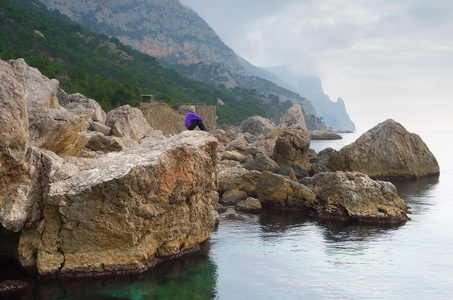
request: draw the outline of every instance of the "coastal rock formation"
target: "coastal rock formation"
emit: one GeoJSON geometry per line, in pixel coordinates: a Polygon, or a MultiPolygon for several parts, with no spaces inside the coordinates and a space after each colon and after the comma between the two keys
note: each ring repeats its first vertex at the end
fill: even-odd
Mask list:
{"type": "Polygon", "coordinates": [[[138,142],[145,137],[148,132],[153,130],[144,117],[142,111],[139,109],[130,107],[129,105],[124,105],[114,110],[110,111],[107,115],[105,124],[113,129],[111,131],[113,136],[121,138],[123,142],[126,146],[130,146],[138,142]]]}
{"type": "Polygon", "coordinates": [[[242,122],[239,127],[239,132],[245,133],[247,132],[253,135],[257,136],[264,135],[264,136],[274,129],[275,128],[275,124],[269,120],[260,116],[253,116],[242,122]]]}
{"type": "Polygon", "coordinates": [[[296,104],[289,108],[281,118],[280,121],[280,126],[284,126],[288,127],[295,124],[300,124],[306,130],[307,130],[304,116],[300,105],[296,104]]]}
{"type": "Polygon", "coordinates": [[[369,223],[401,223],[410,219],[407,216],[408,208],[404,201],[398,197],[396,187],[389,182],[379,181],[374,181],[367,175],[356,172],[338,172],[319,173],[312,177],[303,179],[302,182],[308,186],[316,195],[316,197],[320,202],[317,212],[318,216],[322,218],[342,220],[351,220],[369,223]]]}
{"type": "Polygon", "coordinates": [[[155,131],[146,123],[140,110],[126,106],[109,113],[104,124],[104,116],[90,100],[80,95],[66,95],[57,85],[48,90],[48,79],[25,64],[23,60],[0,62],[0,220],[1,234],[15,237],[3,241],[1,256],[17,259],[23,268],[42,275],[63,276],[84,275],[143,270],[159,261],[194,250],[211,234],[219,216],[212,206],[218,202],[217,183],[217,138],[202,131],[185,132],[163,140],[161,131],[155,131]],[[79,153],[96,153],[95,158],[79,158],[79,153]],[[39,127],[39,121],[51,120],[47,125],[39,127]],[[30,127],[37,135],[29,135],[30,127]],[[89,131],[96,126],[100,131],[89,131]],[[44,86],[44,91],[34,90],[44,86]],[[54,103],[55,98],[63,102],[54,103]]]}
{"type": "Polygon", "coordinates": [[[284,176],[272,173],[268,171],[265,171],[261,173],[256,186],[256,197],[261,203],[263,207],[272,208],[286,208],[309,209],[313,208],[315,206],[316,200],[315,194],[307,187],[284,176]]]}
{"type": "Polygon", "coordinates": [[[259,200],[251,197],[250,197],[245,200],[241,201],[235,206],[235,210],[247,213],[258,213],[262,211],[262,206],[259,200]]]}
{"type": "Polygon", "coordinates": [[[425,176],[434,176],[440,174],[440,169],[436,159],[427,146],[418,135],[409,132],[400,124],[392,120],[388,120],[379,124],[359,137],[355,142],[342,148],[339,152],[331,151],[330,156],[326,165],[331,171],[357,171],[368,175],[373,178],[383,179],[412,178],[417,178],[425,176]]]}
{"type": "Polygon", "coordinates": [[[216,183],[216,152],[217,140],[203,132],[187,132],[166,140],[139,145],[118,153],[111,153],[98,159],[92,169],[86,170],[70,178],[50,184],[44,211],[44,218],[38,226],[39,234],[28,246],[22,245],[21,249],[28,250],[18,254],[24,257],[29,257],[29,251],[36,251],[36,264],[39,274],[45,275],[58,274],[70,274],[80,272],[113,272],[144,269],[161,258],[179,254],[195,247],[210,236],[218,216],[212,206],[217,202],[216,183]]]}
{"type": "Polygon", "coordinates": [[[279,136],[276,141],[273,156],[274,159],[280,167],[286,167],[284,166],[295,164],[307,169],[310,167],[307,158],[308,152],[310,144],[310,136],[307,130],[303,129],[305,128],[299,124],[295,124],[287,128],[282,135],[279,136]]]}

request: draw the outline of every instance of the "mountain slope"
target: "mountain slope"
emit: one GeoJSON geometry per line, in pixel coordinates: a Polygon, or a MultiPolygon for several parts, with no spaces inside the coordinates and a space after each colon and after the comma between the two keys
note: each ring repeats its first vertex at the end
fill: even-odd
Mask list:
{"type": "Polygon", "coordinates": [[[61,88],[68,93],[80,93],[99,102],[106,111],[123,104],[137,105],[141,94],[153,94],[154,98],[173,106],[184,104],[201,104],[216,105],[219,98],[225,104],[217,106],[218,124],[236,124],[253,115],[268,117],[272,115],[276,119],[289,108],[287,103],[275,102],[273,97],[270,98],[244,88],[226,89],[212,86],[183,77],[174,70],[162,67],[156,59],[121,43],[117,38],[95,33],[56,11],[49,11],[45,5],[37,0],[0,0],[0,58],[4,60],[24,58],[28,64],[39,69],[46,77],[59,79],[61,88]]]}
{"type": "Polygon", "coordinates": [[[97,32],[117,37],[123,43],[150,55],[160,58],[164,58],[174,63],[187,65],[202,62],[207,64],[220,63],[233,72],[240,74],[245,74],[233,51],[225,45],[207,23],[191,10],[186,8],[177,0],[67,0],[40,0],[52,9],[57,9],[75,21],[97,32]]]}

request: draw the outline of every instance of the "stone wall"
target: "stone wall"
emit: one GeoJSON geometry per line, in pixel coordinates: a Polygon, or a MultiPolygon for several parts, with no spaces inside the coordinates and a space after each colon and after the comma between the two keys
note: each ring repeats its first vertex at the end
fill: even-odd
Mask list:
{"type": "MultiPolygon", "coordinates": [[[[140,107],[146,120],[151,127],[156,130],[161,130],[163,134],[177,134],[188,129],[184,126],[185,117],[189,110],[190,105],[180,105],[177,110],[173,110],[171,107],[164,103],[142,103],[140,107]]],[[[211,132],[215,131],[217,118],[216,111],[216,106],[206,105],[196,105],[196,113],[202,117],[207,128],[209,128],[211,132]]]]}

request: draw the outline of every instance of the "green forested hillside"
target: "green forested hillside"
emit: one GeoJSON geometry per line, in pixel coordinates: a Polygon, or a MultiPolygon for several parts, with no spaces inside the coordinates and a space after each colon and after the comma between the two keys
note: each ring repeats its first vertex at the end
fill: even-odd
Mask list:
{"type": "Polygon", "coordinates": [[[116,38],[101,34],[97,34],[68,19],[57,11],[49,11],[46,6],[37,0],[24,1],[0,0],[0,58],[4,60],[24,58],[28,64],[39,69],[46,77],[58,79],[63,89],[68,93],[78,92],[98,101],[106,111],[125,104],[135,106],[139,104],[140,94],[153,94],[155,98],[174,106],[186,103],[203,103],[216,106],[217,99],[221,99],[226,105],[216,107],[220,124],[236,124],[252,115],[269,116],[267,112],[272,111],[272,117],[276,117],[290,106],[290,102],[284,104],[261,95],[256,95],[256,91],[239,88],[232,89],[218,88],[187,79],[172,69],[162,67],[156,59],[124,45],[116,38]]]}

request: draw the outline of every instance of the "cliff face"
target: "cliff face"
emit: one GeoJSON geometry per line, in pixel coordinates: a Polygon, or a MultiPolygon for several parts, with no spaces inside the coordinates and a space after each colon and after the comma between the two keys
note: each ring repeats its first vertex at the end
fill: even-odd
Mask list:
{"type": "Polygon", "coordinates": [[[295,75],[284,67],[277,67],[273,68],[268,68],[269,71],[276,75],[282,80],[288,83],[288,88],[298,93],[309,100],[314,106],[319,116],[323,117],[326,126],[331,127],[336,130],[345,131],[355,131],[356,129],[354,122],[352,121],[347,113],[344,101],[340,98],[334,103],[324,92],[320,80],[317,78],[309,76],[295,75]]]}
{"type": "Polygon", "coordinates": [[[52,9],[56,9],[67,15],[73,20],[95,31],[117,37],[122,42],[152,56],[167,59],[173,63],[185,65],[202,62],[208,64],[219,63],[235,73],[243,74],[244,72],[232,50],[224,44],[212,29],[193,11],[185,7],[177,0],[126,0],[40,0],[52,9]]]}

